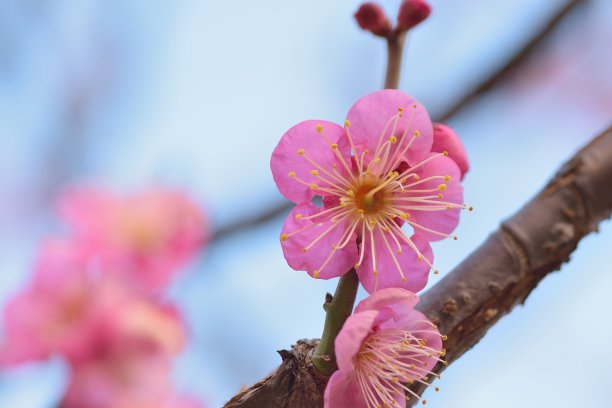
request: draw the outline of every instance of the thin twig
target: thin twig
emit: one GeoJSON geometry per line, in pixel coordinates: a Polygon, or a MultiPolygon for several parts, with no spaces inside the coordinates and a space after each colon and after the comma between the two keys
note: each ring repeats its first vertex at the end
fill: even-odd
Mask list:
{"type": "Polygon", "coordinates": [[[387,46],[388,54],[387,52],[388,60],[384,88],[387,89],[398,89],[400,80],[404,46],[406,39],[407,31],[400,32],[396,31],[392,31],[390,35],[387,38],[387,46]]]}

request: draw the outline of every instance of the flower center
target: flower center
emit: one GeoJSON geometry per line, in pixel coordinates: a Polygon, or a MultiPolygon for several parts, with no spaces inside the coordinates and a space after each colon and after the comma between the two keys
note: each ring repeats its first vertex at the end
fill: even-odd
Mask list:
{"type": "Polygon", "coordinates": [[[355,193],[355,205],[358,210],[362,210],[364,213],[369,215],[378,213],[385,205],[388,201],[389,196],[388,192],[381,190],[377,190],[377,185],[368,184],[360,186],[355,193]]]}
{"type": "Polygon", "coordinates": [[[408,330],[397,328],[383,330],[370,333],[353,359],[359,383],[368,408],[377,408],[388,407],[397,408],[401,406],[397,401],[398,394],[405,394],[404,398],[408,400],[415,398],[421,401],[421,397],[410,389],[409,385],[415,382],[425,383],[431,374],[439,379],[439,375],[429,370],[438,362],[447,363],[442,358],[447,352],[434,344],[432,348],[425,339],[426,336],[439,336],[444,341],[447,336],[441,336],[435,326],[427,321],[421,321],[421,327],[408,330]]]}

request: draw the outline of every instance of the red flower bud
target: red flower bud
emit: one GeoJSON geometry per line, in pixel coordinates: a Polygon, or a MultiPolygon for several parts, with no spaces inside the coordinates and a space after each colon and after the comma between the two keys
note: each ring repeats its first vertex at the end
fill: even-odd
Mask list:
{"type": "Polygon", "coordinates": [[[400,6],[398,17],[398,28],[403,31],[406,31],[416,26],[426,19],[431,14],[431,7],[425,0],[404,0],[400,6]]]}
{"type": "Polygon", "coordinates": [[[464,176],[469,169],[469,163],[466,151],[459,137],[449,126],[438,123],[434,123],[434,137],[431,151],[441,153],[446,151],[448,155],[458,166],[461,172],[461,180],[464,176]]]}
{"type": "Polygon", "coordinates": [[[387,34],[390,30],[390,24],[383,9],[377,3],[368,2],[361,5],[354,16],[358,24],[362,29],[367,30],[376,35],[383,36],[387,34]]]}

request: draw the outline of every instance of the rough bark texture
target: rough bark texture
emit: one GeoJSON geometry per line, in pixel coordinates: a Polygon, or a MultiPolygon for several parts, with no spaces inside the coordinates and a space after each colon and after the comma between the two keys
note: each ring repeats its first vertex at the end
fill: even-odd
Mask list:
{"type": "MultiPolygon", "coordinates": [[[[439,326],[440,330],[448,336],[445,346],[447,350],[446,360],[451,363],[476,344],[495,323],[518,304],[523,303],[531,292],[546,275],[559,269],[568,259],[582,238],[597,229],[599,222],[610,217],[612,210],[612,128],[609,128],[565,164],[545,188],[518,213],[506,221],[472,254],[423,296],[418,308],[439,326]]],[[[425,386],[413,386],[414,392],[423,393],[425,386]]],[[[435,370],[440,373],[445,367],[440,364],[435,370]]]]}
{"type": "MultiPolygon", "coordinates": [[[[476,344],[499,319],[525,300],[530,293],[546,275],[557,270],[566,262],[582,238],[597,229],[598,223],[612,215],[612,127],[591,142],[564,165],[547,186],[520,211],[501,225],[481,246],[444,278],[422,296],[418,308],[439,326],[441,332],[448,336],[445,346],[447,350],[446,359],[450,364],[476,344]]],[[[326,379],[312,369],[310,359],[313,341],[300,341],[291,351],[282,351],[283,364],[267,378],[240,393],[226,404],[225,408],[310,408],[322,406],[322,394],[326,379]]],[[[422,385],[414,385],[413,390],[420,394],[426,387],[422,385]]],[[[440,372],[446,367],[440,364],[433,370],[440,372]]],[[[408,403],[417,403],[415,399],[408,403]]]]}
{"type": "Polygon", "coordinates": [[[316,407],[323,407],[323,395],[327,378],[316,371],[312,365],[311,360],[312,353],[318,344],[319,340],[298,340],[297,344],[293,346],[291,350],[283,350],[279,351],[283,362],[271,375],[252,386],[243,390],[229,401],[224,407],[228,408],[247,408],[316,407]]]}

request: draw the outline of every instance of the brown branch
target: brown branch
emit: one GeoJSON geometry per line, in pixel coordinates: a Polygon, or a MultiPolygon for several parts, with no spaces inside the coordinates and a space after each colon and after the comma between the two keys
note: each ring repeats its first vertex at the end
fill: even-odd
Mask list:
{"type": "Polygon", "coordinates": [[[405,31],[401,32],[394,30],[387,36],[387,51],[388,59],[384,87],[386,89],[398,89],[400,80],[404,46],[407,34],[405,31]]]}
{"type": "MultiPolygon", "coordinates": [[[[503,223],[480,247],[443,279],[423,295],[418,306],[448,337],[445,346],[447,350],[446,359],[450,364],[476,344],[495,323],[517,305],[523,303],[529,294],[546,275],[559,269],[575,249],[582,238],[597,229],[598,223],[612,215],[612,189],[609,184],[612,177],[612,127],[591,142],[566,163],[543,190],[515,215],[503,223]]],[[[254,386],[240,393],[226,404],[225,408],[252,408],[265,406],[271,408],[309,408],[322,406],[322,395],[325,379],[313,369],[310,360],[313,345],[302,341],[291,351],[282,351],[283,363],[273,374],[254,386]]],[[[413,390],[421,395],[425,386],[413,386],[413,390]]],[[[446,367],[440,364],[434,370],[439,373],[446,367]]]]}
{"type": "MultiPolygon", "coordinates": [[[[573,159],[566,163],[546,187],[520,211],[501,225],[479,248],[423,296],[418,308],[439,326],[440,330],[449,337],[445,345],[447,352],[446,360],[451,363],[476,344],[499,319],[508,313],[518,304],[523,303],[531,292],[546,275],[557,270],[567,261],[581,239],[591,232],[596,231],[599,223],[612,214],[612,189],[609,184],[612,177],[612,128],[609,128],[576,155],[573,159]]],[[[423,393],[425,386],[413,386],[414,392],[423,393]]],[[[441,364],[434,371],[440,372],[445,368],[441,364]]]]}
{"type": "MultiPolygon", "coordinates": [[[[494,88],[498,83],[502,82],[517,68],[530,57],[533,52],[554,30],[564,18],[576,10],[578,5],[585,3],[588,0],[569,0],[539,31],[535,33],[531,40],[520,49],[502,66],[493,72],[485,80],[475,87],[442,114],[434,118],[434,122],[446,122],[466,107],[479,96],[494,88]]],[[[284,201],[276,204],[263,212],[237,220],[215,230],[212,235],[211,242],[222,240],[247,229],[255,227],[289,212],[294,203],[284,201]]],[[[390,78],[394,78],[392,73],[387,72],[386,87],[388,88],[395,83],[399,82],[399,76],[392,84],[390,78]]],[[[394,47],[390,42],[388,45],[390,58],[399,42],[397,40],[394,47]]],[[[401,51],[398,57],[401,63],[401,51]]],[[[388,70],[393,68],[389,63],[388,70]]]]}

